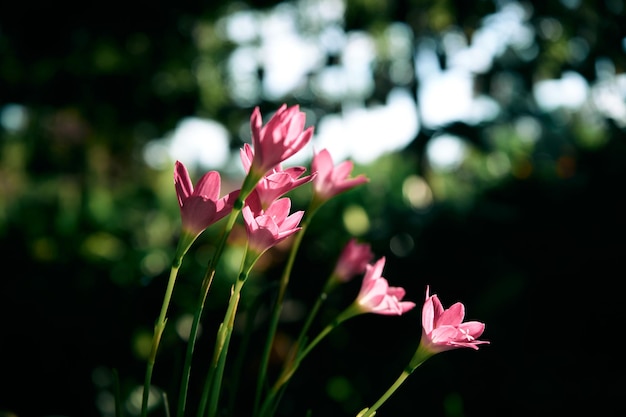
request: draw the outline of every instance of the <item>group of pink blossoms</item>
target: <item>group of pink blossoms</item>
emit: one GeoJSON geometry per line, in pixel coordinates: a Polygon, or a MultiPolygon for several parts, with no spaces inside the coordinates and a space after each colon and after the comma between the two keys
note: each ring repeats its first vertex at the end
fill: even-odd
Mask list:
{"type": "MultiPolygon", "coordinates": [[[[305,183],[313,182],[313,200],[318,206],[335,196],[368,181],[362,174],[351,178],[352,161],[344,161],[335,165],[327,148],[314,153],[311,163],[311,174],[303,177],[306,167],[283,168],[281,164],[306,146],[312,137],[313,127],[305,128],[305,115],[297,105],[288,108],[284,103],[264,126],[259,107],[254,109],[251,118],[252,146],[246,143],[240,151],[241,162],[248,175],[241,189],[220,197],[221,179],[218,171],[211,171],[202,176],[194,188],[186,167],[178,160],[175,165],[174,180],[180,209],[183,233],[193,240],[208,227],[226,216],[238,202],[243,205],[241,209],[247,234],[249,249],[260,255],[299,230],[304,211],[291,212],[291,201],[285,194],[305,183]]],[[[354,303],[362,313],[373,313],[385,315],[401,315],[415,307],[415,303],[403,300],[406,292],[403,288],[390,286],[382,274],[385,263],[384,256],[372,264],[373,255],[369,245],[357,243],[355,239],[351,239],[340,255],[333,274],[336,282],[344,282],[359,274],[364,273],[361,289],[354,303]]],[[[419,349],[427,357],[447,350],[464,347],[478,349],[478,345],[490,342],[478,340],[484,330],[484,323],[473,321],[463,322],[465,315],[464,305],[458,302],[445,310],[437,295],[430,295],[428,286],[422,312],[422,336],[419,349]]]]}

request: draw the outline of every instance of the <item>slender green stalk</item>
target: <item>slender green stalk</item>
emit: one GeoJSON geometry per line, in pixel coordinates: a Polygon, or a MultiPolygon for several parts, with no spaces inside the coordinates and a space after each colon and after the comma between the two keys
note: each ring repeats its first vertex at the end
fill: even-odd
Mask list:
{"type": "Polygon", "coordinates": [[[228,218],[223,232],[215,253],[211,259],[202,283],[198,301],[193,320],[188,341],[187,348],[181,381],[180,392],[178,402],[177,417],[183,417],[185,411],[192,360],[194,350],[197,339],[199,326],[207,296],[214,277],[217,265],[225,247],[227,239],[243,206],[243,199],[238,199],[228,218]]]}
{"type": "Polygon", "coordinates": [[[297,356],[297,354],[303,346],[306,336],[311,325],[321,307],[326,300],[330,291],[333,287],[332,283],[334,282],[331,276],[327,281],[322,291],[317,298],[315,303],[311,309],[307,318],[301,330],[295,345],[295,352],[297,356]]]}
{"type": "MultiPolygon", "coordinates": [[[[325,301],[327,297],[326,287],[318,297],[307,318],[301,330],[298,338],[291,351],[291,352],[285,361],[281,373],[282,377],[288,368],[299,355],[306,340],[306,335],[313,321],[322,305],[325,301]]],[[[271,397],[275,399],[275,406],[278,403],[280,396],[286,387],[288,381],[286,381],[281,387],[277,387],[276,390],[280,389],[280,394],[277,392],[272,393],[271,397]]],[[[266,415],[269,411],[265,409],[261,412],[266,415]]]]}
{"type": "MultiPolygon", "coordinates": [[[[240,345],[240,349],[237,355],[236,360],[233,366],[233,376],[231,386],[229,393],[228,409],[233,416],[234,414],[236,406],[239,385],[239,380],[241,379],[244,363],[247,356],[247,352],[249,348],[255,322],[254,317],[256,317],[262,302],[262,298],[259,293],[255,298],[253,303],[248,310],[246,324],[243,338],[240,345]]],[[[266,287],[263,291],[264,292],[274,288],[274,284],[266,287]]]]}
{"type": "Polygon", "coordinates": [[[262,417],[269,417],[273,415],[273,410],[277,405],[275,401],[279,393],[290,379],[298,368],[301,362],[319,343],[323,339],[334,329],[343,322],[361,312],[353,303],[341,313],[329,324],[303,349],[297,354],[296,358],[283,368],[281,374],[268,393],[263,403],[259,416],[262,417]]]}
{"type": "Polygon", "coordinates": [[[163,407],[164,409],[165,417],[170,417],[170,411],[169,400],[166,392],[162,392],[163,407]]]}
{"type": "Polygon", "coordinates": [[[238,196],[229,215],[215,253],[210,261],[202,283],[201,290],[194,316],[188,342],[183,371],[178,402],[177,417],[183,417],[185,411],[191,367],[191,363],[198,333],[199,325],[204,308],[205,302],[215,274],[217,266],[222,254],[231,231],[244,205],[245,200],[255,187],[262,176],[261,174],[250,172],[245,177],[238,196]]]}
{"type": "MultiPolygon", "coordinates": [[[[210,399],[208,415],[215,416],[217,413],[217,408],[221,394],[222,378],[224,368],[225,368],[227,353],[229,349],[230,341],[233,329],[231,324],[225,333],[226,339],[223,346],[223,350],[214,369],[212,368],[213,372],[209,372],[212,376],[212,383],[206,386],[211,388],[210,395],[210,399]]],[[[206,403],[207,396],[203,396],[201,399],[202,406],[200,408],[204,410],[206,403]]],[[[207,377],[207,383],[209,380],[207,377]]],[[[197,414],[200,417],[200,413],[197,414]]]]}
{"type": "Polygon", "coordinates": [[[396,380],[378,400],[363,414],[359,414],[359,417],[371,417],[375,415],[376,411],[399,387],[408,377],[414,369],[406,368],[400,375],[396,380]]]}
{"type": "Polygon", "coordinates": [[[416,369],[430,357],[434,354],[427,349],[426,349],[420,344],[418,348],[407,366],[396,380],[376,402],[369,409],[363,410],[356,417],[373,417],[380,406],[382,406],[413,372],[416,369]]]}
{"type": "Polygon", "coordinates": [[[197,340],[199,325],[204,309],[205,302],[215,274],[217,266],[222,254],[231,231],[244,205],[245,200],[255,187],[260,177],[249,173],[245,178],[239,194],[229,215],[217,247],[216,251],[210,261],[202,283],[201,289],[189,337],[181,381],[180,391],[178,403],[177,417],[183,417],[185,411],[192,360],[195,346],[197,340]]]}
{"type": "Polygon", "coordinates": [[[155,324],[150,355],[148,359],[145,376],[142,400],[141,415],[143,417],[147,416],[147,408],[149,397],[152,375],[157,353],[161,338],[167,322],[167,312],[173,291],[174,286],[184,253],[180,256],[177,256],[171,267],[168,283],[162,305],[160,314],[155,324]]]}
{"type": "Polygon", "coordinates": [[[121,397],[120,392],[120,386],[119,375],[117,369],[113,369],[114,384],[115,402],[115,417],[122,417],[121,397]]]}
{"type": "Polygon", "coordinates": [[[290,251],[289,257],[280,281],[278,294],[275,301],[262,358],[261,360],[257,382],[255,398],[253,410],[253,416],[256,416],[260,406],[264,383],[265,383],[271,350],[276,332],[286,290],[296,256],[303,238],[313,217],[318,210],[325,202],[321,201],[314,197],[306,211],[306,216],[301,223],[301,230],[295,235],[295,239],[290,251]]]}
{"type": "Polygon", "coordinates": [[[256,390],[253,415],[256,415],[259,406],[267,371],[271,349],[278,324],[280,314],[287,286],[296,255],[303,237],[310,222],[312,216],[310,215],[305,218],[301,224],[301,230],[295,234],[295,239],[290,252],[288,260],[281,279],[277,297],[273,309],[269,327],[259,371],[256,390]]]}
{"type": "Polygon", "coordinates": [[[221,392],[221,388],[226,359],[230,342],[242,289],[254,264],[259,259],[260,254],[251,253],[247,249],[242,264],[241,272],[232,289],[231,294],[224,318],[218,330],[211,364],[206,378],[203,392],[197,414],[198,417],[203,417],[208,400],[208,416],[212,417],[216,415],[221,392]]]}
{"type": "Polygon", "coordinates": [[[208,416],[212,417],[216,415],[221,391],[222,380],[229,346],[233,329],[237,309],[240,298],[244,280],[238,279],[234,285],[225,317],[218,330],[217,335],[213,358],[207,376],[197,415],[199,417],[203,416],[208,400],[208,416]]]}

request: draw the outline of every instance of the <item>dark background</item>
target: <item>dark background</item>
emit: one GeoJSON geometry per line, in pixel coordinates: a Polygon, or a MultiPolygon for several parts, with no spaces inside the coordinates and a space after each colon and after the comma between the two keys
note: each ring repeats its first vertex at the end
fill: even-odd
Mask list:
{"type": "MultiPolygon", "coordinates": [[[[419,307],[398,319],[371,315],[354,318],[331,334],[303,365],[285,397],[280,415],[303,416],[310,407],[314,415],[351,416],[375,401],[403,369],[420,339],[420,306],[428,284],[446,306],[462,300],[469,318],[485,322],[488,344],[476,352],[466,349],[439,354],[423,364],[379,411],[379,416],[550,416],[576,413],[607,416],[624,415],[621,294],[626,234],[626,159],[625,122],[597,109],[544,111],[533,101],[532,86],[541,78],[559,78],[563,71],[577,71],[590,85],[598,81],[598,60],[610,60],[623,86],[626,30],[623,1],[524,3],[538,53],[531,61],[518,58],[513,51],[501,54],[489,71],[477,76],[476,91],[498,98],[498,77],[506,73],[514,87],[513,99],[498,102],[504,109],[495,120],[477,124],[456,123],[434,129],[423,128],[408,147],[354,170],[369,175],[371,182],[332,201],[317,214],[293,274],[289,296],[299,306],[310,306],[348,234],[340,215],[355,203],[365,209],[373,226],[361,239],[370,242],[377,257],[388,257],[384,274],[392,285],[403,286],[419,307]],[[429,167],[425,154],[427,142],[444,131],[456,132],[480,154],[492,152],[494,128],[507,131],[522,114],[539,122],[543,130],[535,146],[498,181],[484,181],[469,165],[443,174],[429,167]],[[401,198],[402,180],[413,173],[431,182],[449,181],[461,195],[437,196],[429,207],[414,209],[401,198]],[[583,59],[569,59],[562,46],[576,36],[589,46],[583,59]],[[392,237],[407,234],[414,244],[401,256],[389,249],[392,237]],[[563,32],[554,40],[539,36],[547,18],[559,21],[563,32]]],[[[309,94],[240,105],[218,84],[206,85],[193,78],[191,66],[201,53],[196,41],[198,21],[214,22],[235,3],[179,1],[158,5],[153,2],[113,2],[70,5],[5,2],[0,8],[0,111],[15,102],[27,109],[27,123],[18,130],[0,128],[0,250],[4,267],[0,279],[0,417],[110,416],[114,369],[119,373],[121,395],[125,401],[143,380],[144,361],[134,347],[149,333],[160,307],[180,222],[170,169],[158,170],[143,163],[142,148],[148,141],[172,130],[183,116],[196,115],[220,120],[232,133],[235,152],[242,144],[238,126],[246,123],[254,104],[268,114],[283,102],[311,108],[318,116],[338,111],[339,106],[309,94]]],[[[375,31],[389,22],[407,22],[418,40],[439,38],[448,27],[457,26],[469,39],[485,17],[507,2],[481,1],[414,1],[388,1],[379,6],[348,0],[344,29],[375,31]]],[[[196,289],[218,228],[211,228],[202,237],[184,264],[170,314],[170,324],[192,310],[196,289]]],[[[174,405],[184,344],[169,325],[155,369],[154,383],[167,391],[174,405]]],[[[207,309],[207,329],[200,340],[199,351],[212,347],[211,320],[220,321],[227,285],[217,281],[207,309]]],[[[241,306],[251,309],[254,290],[277,279],[282,263],[267,263],[241,306]]],[[[322,320],[351,302],[359,286],[358,278],[332,297],[322,320]]],[[[366,104],[383,101],[392,84],[382,67],[373,68],[377,85],[366,104]]],[[[208,53],[218,66],[235,46],[216,40],[208,53]]],[[[294,338],[300,323],[297,316],[281,326],[280,337],[294,338]]],[[[257,340],[243,380],[254,380],[252,363],[261,350],[257,340]]],[[[250,397],[241,391],[237,408],[243,410],[250,397]]],[[[306,207],[306,195],[294,194],[294,204],[306,207]]],[[[252,7],[271,8],[275,2],[256,3],[252,7]]],[[[410,86],[416,91],[422,87],[413,79],[410,86]]],[[[125,414],[133,415],[133,406],[126,405],[125,414]]],[[[281,261],[278,250],[270,259],[281,261]]]]}

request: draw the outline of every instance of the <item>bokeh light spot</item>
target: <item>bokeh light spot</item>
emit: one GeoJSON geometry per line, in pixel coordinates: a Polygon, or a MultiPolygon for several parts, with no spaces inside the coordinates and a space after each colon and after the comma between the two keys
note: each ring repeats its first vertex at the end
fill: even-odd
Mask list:
{"type": "Polygon", "coordinates": [[[150,354],[152,346],[152,333],[147,330],[143,329],[136,332],[132,340],[132,346],[134,354],[138,357],[142,359],[147,359],[150,354]]]}
{"type": "Polygon", "coordinates": [[[433,201],[433,195],[432,190],[426,181],[422,177],[415,175],[409,175],[404,181],[402,187],[403,196],[411,207],[417,209],[422,209],[431,205],[433,201]]]}
{"type": "Polygon", "coordinates": [[[365,210],[360,206],[355,205],[351,205],[344,210],[343,217],[343,221],[344,225],[348,232],[354,236],[361,236],[367,232],[370,227],[370,223],[369,218],[365,210]]]}
{"type": "Polygon", "coordinates": [[[111,370],[104,366],[100,366],[93,369],[92,374],[92,381],[96,387],[103,388],[107,387],[112,385],[114,379],[111,370]]]}
{"type": "Polygon", "coordinates": [[[50,261],[54,259],[58,253],[57,246],[55,242],[49,238],[41,237],[42,238],[35,239],[32,244],[32,251],[33,257],[39,260],[44,261],[50,261]]]}
{"type": "Polygon", "coordinates": [[[486,156],[485,162],[487,170],[489,174],[496,178],[500,178],[506,175],[510,172],[511,168],[511,164],[509,159],[507,155],[503,152],[493,152],[486,156]]]}
{"type": "Polygon", "coordinates": [[[577,109],[581,107],[587,98],[589,89],[586,80],[578,73],[570,71],[565,71],[560,79],[550,79],[537,82],[533,87],[533,92],[535,99],[540,107],[546,111],[552,111],[560,108],[573,109],[577,109]]]}
{"type": "Polygon", "coordinates": [[[95,401],[96,406],[101,413],[102,416],[115,416],[115,399],[114,395],[110,392],[102,390],[97,393],[95,401]]]}
{"type": "Polygon", "coordinates": [[[463,401],[461,397],[458,393],[450,393],[445,397],[444,402],[445,415],[448,417],[464,417],[463,408],[463,401]]]}
{"type": "Polygon", "coordinates": [[[456,136],[447,134],[442,134],[431,139],[427,145],[426,150],[426,155],[431,166],[434,170],[443,171],[451,171],[457,168],[463,161],[467,152],[467,147],[464,141],[460,138],[456,136]]]}
{"type": "MultiPolygon", "coordinates": [[[[185,314],[180,316],[177,320],[175,325],[175,329],[177,334],[183,341],[188,341],[193,322],[193,315],[189,314],[185,314]]],[[[201,324],[199,324],[198,331],[198,335],[201,335],[201,324]]]]}
{"type": "Polygon", "coordinates": [[[105,259],[106,260],[113,261],[121,259],[125,252],[125,245],[120,239],[113,235],[105,232],[97,232],[88,236],[83,243],[82,248],[85,254],[92,257],[105,259]]]}
{"type": "Polygon", "coordinates": [[[182,120],[177,126],[171,139],[170,147],[172,156],[176,159],[188,165],[197,165],[209,169],[219,169],[227,162],[229,155],[229,134],[226,128],[220,123],[212,120],[190,117],[182,120]]]}
{"type": "Polygon", "coordinates": [[[15,103],[11,103],[6,105],[0,109],[0,123],[1,127],[11,132],[16,132],[21,130],[25,128],[27,124],[28,118],[28,114],[27,109],[23,106],[15,103]]]}
{"type": "Polygon", "coordinates": [[[390,249],[394,255],[400,257],[404,257],[410,254],[414,247],[414,241],[412,236],[407,233],[400,233],[393,236],[390,240],[390,249]]]}
{"type": "Polygon", "coordinates": [[[159,250],[155,250],[147,254],[141,261],[141,269],[144,274],[151,276],[155,276],[159,274],[165,270],[169,266],[170,260],[167,254],[163,251],[159,250]]]}
{"type": "Polygon", "coordinates": [[[326,390],[329,396],[338,402],[342,402],[349,398],[352,394],[353,390],[349,380],[342,376],[335,376],[328,381],[326,390]]]}
{"type": "MultiPolygon", "coordinates": [[[[136,386],[132,391],[127,400],[126,404],[129,411],[134,415],[138,415],[141,410],[143,396],[144,386],[136,386]]],[[[149,388],[148,403],[147,408],[149,412],[157,406],[161,404],[162,398],[162,393],[156,387],[152,386],[149,388]]]]}

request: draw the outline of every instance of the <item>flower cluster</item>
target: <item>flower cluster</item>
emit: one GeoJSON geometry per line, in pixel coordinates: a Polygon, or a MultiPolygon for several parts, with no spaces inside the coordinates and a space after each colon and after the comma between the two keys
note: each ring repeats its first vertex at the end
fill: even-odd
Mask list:
{"type": "MultiPolygon", "coordinates": [[[[162,335],[167,323],[167,312],[183,258],[200,234],[221,219],[225,219],[223,231],[204,275],[189,337],[177,401],[176,417],[184,417],[189,411],[188,403],[191,366],[206,299],[229,236],[237,220],[241,219],[246,232],[246,243],[239,274],[233,284],[223,320],[216,331],[215,344],[198,404],[193,405],[198,416],[233,415],[233,411],[223,402],[222,382],[242,289],[256,263],[268,250],[292,236],[289,257],[280,280],[269,322],[269,331],[259,367],[252,417],[270,417],[275,415],[283,392],[302,361],[332,330],[354,316],[369,313],[391,316],[399,316],[413,309],[417,304],[405,299],[405,289],[391,285],[383,275],[386,259],[382,257],[376,259],[369,244],[351,238],[338,256],[334,267],[301,329],[299,336],[278,377],[271,381],[268,375],[268,362],[293,264],[303,236],[315,213],[331,198],[370,181],[363,175],[352,176],[353,164],[349,160],[335,164],[327,148],[314,153],[311,162],[311,174],[305,175],[306,167],[283,167],[284,161],[304,148],[312,138],[313,127],[305,128],[305,113],[296,106],[282,105],[264,125],[259,107],[254,109],[250,121],[253,145],[245,144],[240,151],[240,158],[246,175],[239,189],[221,197],[221,176],[216,170],[204,174],[194,186],[184,165],[177,160],[174,170],[174,183],[181,214],[181,233],[159,317],[155,324],[150,355],[147,362],[141,409],[142,417],[148,414],[152,376],[162,335]],[[356,299],[316,336],[311,339],[308,334],[311,324],[331,290],[361,274],[362,282],[356,299]],[[312,185],[312,196],[308,210],[292,211],[292,200],[285,194],[308,183],[312,185]]],[[[448,350],[465,347],[476,349],[488,341],[478,340],[484,330],[484,324],[476,321],[463,322],[465,313],[463,304],[457,303],[445,310],[436,295],[430,295],[428,286],[422,312],[422,338],[407,367],[376,403],[355,413],[359,417],[373,416],[377,410],[413,371],[432,355],[448,350]]]]}

